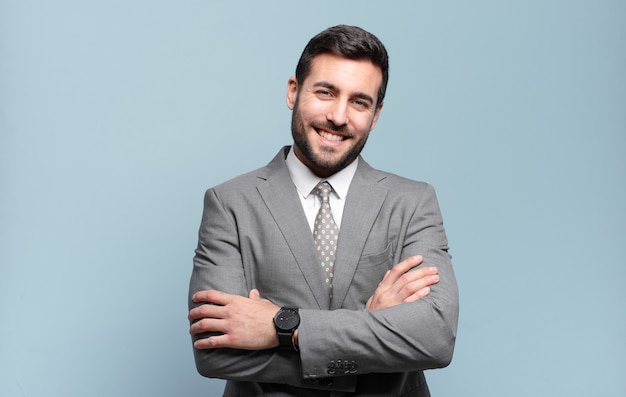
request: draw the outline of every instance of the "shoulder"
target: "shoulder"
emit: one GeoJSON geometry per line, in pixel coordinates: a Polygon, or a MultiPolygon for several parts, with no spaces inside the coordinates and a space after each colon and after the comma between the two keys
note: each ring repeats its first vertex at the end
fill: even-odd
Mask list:
{"type": "Polygon", "coordinates": [[[419,194],[430,193],[434,194],[434,189],[432,185],[426,182],[407,178],[393,173],[380,170],[373,168],[366,162],[361,159],[359,166],[359,171],[363,176],[365,180],[384,188],[388,189],[390,194],[404,195],[407,194],[419,194]]]}
{"type": "Polygon", "coordinates": [[[243,174],[242,174],[220,183],[210,188],[209,190],[213,190],[221,192],[235,191],[247,188],[255,185],[257,180],[259,179],[259,175],[263,175],[265,167],[261,167],[257,169],[243,174]]]}
{"type": "Polygon", "coordinates": [[[264,183],[270,179],[279,178],[277,179],[288,177],[289,175],[285,162],[285,151],[286,147],[283,147],[273,159],[266,165],[223,182],[208,189],[207,191],[221,196],[228,195],[237,195],[256,190],[258,185],[264,183]]]}

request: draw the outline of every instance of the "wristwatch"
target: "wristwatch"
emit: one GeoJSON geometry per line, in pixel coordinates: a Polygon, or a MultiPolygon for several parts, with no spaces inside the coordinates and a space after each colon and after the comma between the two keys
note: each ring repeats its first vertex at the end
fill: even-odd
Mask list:
{"type": "Polygon", "coordinates": [[[293,342],[293,335],[300,322],[300,317],[297,308],[282,307],[276,314],[274,318],[274,324],[277,332],[279,343],[279,348],[286,350],[297,350],[295,345],[293,342]]]}

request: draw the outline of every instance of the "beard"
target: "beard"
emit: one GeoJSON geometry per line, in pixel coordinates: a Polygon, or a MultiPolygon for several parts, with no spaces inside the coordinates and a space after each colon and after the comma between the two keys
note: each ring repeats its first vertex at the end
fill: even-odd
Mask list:
{"type": "MultiPolygon", "coordinates": [[[[322,147],[316,154],[307,138],[306,128],[298,107],[298,100],[296,99],[292,113],[291,127],[294,144],[299,150],[306,160],[304,162],[312,171],[320,176],[329,176],[343,169],[355,160],[360,154],[366,143],[369,134],[368,131],[360,139],[356,140],[346,153],[340,156],[337,155],[337,149],[330,147],[322,147]]],[[[324,122],[311,122],[310,127],[316,129],[320,128],[338,132],[348,137],[352,137],[356,135],[345,126],[337,126],[329,121],[324,122]]]]}

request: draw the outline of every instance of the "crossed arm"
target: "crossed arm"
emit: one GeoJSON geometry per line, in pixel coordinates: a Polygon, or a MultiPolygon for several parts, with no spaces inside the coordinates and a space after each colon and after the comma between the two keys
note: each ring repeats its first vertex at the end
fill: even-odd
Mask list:
{"type": "MultiPolygon", "coordinates": [[[[405,223],[396,226],[399,234],[393,257],[404,259],[389,270],[369,296],[353,295],[351,305],[335,310],[316,310],[309,306],[300,306],[301,323],[298,330],[300,354],[294,354],[276,349],[278,342],[272,319],[284,302],[274,299],[279,295],[269,287],[272,272],[281,271],[277,266],[285,259],[262,250],[258,256],[241,256],[241,244],[246,242],[246,254],[281,237],[275,229],[269,229],[252,239],[245,235],[245,230],[258,230],[265,214],[252,206],[239,206],[238,220],[245,225],[234,222],[232,206],[240,199],[222,191],[209,190],[205,196],[205,207],[190,286],[190,332],[193,336],[196,367],[203,376],[238,381],[250,381],[260,383],[285,383],[298,387],[310,387],[307,380],[328,375],[327,368],[331,359],[357,360],[360,374],[413,371],[446,366],[452,357],[458,311],[457,289],[434,191],[427,188],[425,192],[418,191],[410,200],[416,207],[404,210],[405,223]],[[257,260],[269,260],[262,275],[255,273],[257,260]]],[[[348,388],[350,380],[338,373],[333,388],[345,381],[348,388]]],[[[303,302],[302,291],[293,291],[293,302],[303,302]]],[[[361,272],[358,282],[368,283],[361,272]]],[[[404,208],[392,202],[387,208],[404,208]]]]}
{"type": "MultiPolygon", "coordinates": [[[[246,350],[262,350],[279,346],[272,319],[280,307],[268,300],[262,298],[257,290],[253,288],[247,297],[222,292],[215,290],[207,290],[196,292],[192,300],[200,305],[190,310],[188,319],[192,322],[190,333],[194,336],[210,332],[213,336],[196,340],[193,346],[197,349],[231,348],[246,350]]],[[[394,266],[385,276],[367,302],[366,309],[377,310],[416,301],[427,296],[430,292],[430,286],[439,282],[438,269],[434,267],[419,267],[424,259],[418,255],[410,257],[394,266]]]]}

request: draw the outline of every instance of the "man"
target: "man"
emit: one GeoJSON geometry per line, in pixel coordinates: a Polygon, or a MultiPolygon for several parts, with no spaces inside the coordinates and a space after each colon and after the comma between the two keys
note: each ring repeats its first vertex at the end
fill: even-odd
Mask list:
{"type": "Polygon", "coordinates": [[[388,58],[384,46],[375,36],[359,28],[341,25],[323,31],[309,41],[287,86],[287,105],[292,111],[293,146],[282,148],[269,165],[207,190],[190,286],[190,318],[197,369],[203,376],[227,379],[224,396],[430,396],[422,370],[447,366],[453,354],[458,314],[458,294],[435,192],[431,186],[372,169],[359,155],[380,115],[388,78],[388,58]]]}

